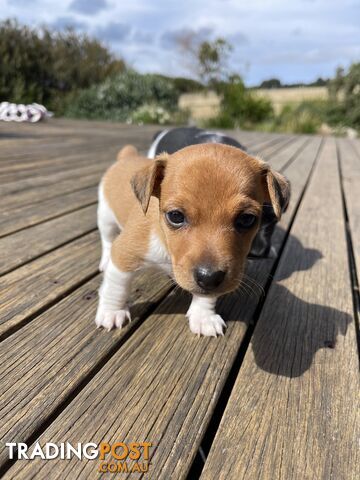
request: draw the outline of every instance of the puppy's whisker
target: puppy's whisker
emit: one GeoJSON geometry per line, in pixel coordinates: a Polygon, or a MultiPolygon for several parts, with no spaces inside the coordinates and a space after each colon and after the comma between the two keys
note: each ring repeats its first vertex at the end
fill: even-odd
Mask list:
{"type": "Polygon", "coordinates": [[[247,291],[242,287],[241,287],[235,291],[234,292],[234,293],[238,299],[243,300],[244,296],[244,295],[249,296],[249,292],[247,291]]]}
{"type": "Polygon", "coordinates": [[[244,273],[245,280],[249,282],[252,286],[257,288],[261,293],[263,295],[265,295],[265,291],[262,285],[257,282],[256,280],[249,276],[245,274],[244,273]]]}
{"type": "MultiPolygon", "coordinates": [[[[248,294],[249,296],[254,295],[257,297],[259,296],[259,293],[255,290],[251,284],[246,283],[246,281],[242,279],[240,279],[239,282],[240,283],[238,289],[235,291],[239,294],[242,291],[248,294]]],[[[258,287],[260,289],[260,286],[258,285],[255,286],[258,287]]],[[[261,289],[260,291],[261,296],[262,294],[261,289]]]]}
{"type": "Polygon", "coordinates": [[[249,297],[253,295],[257,296],[256,295],[256,293],[254,289],[249,285],[245,282],[243,282],[242,285],[243,288],[246,293],[247,293],[249,297]]]}
{"type": "Polygon", "coordinates": [[[235,290],[235,292],[237,295],[237,296],[241,298],[243,292],[244,293],[248,295],[252,294],[251,293],[248,289],[247,287],[248,287],[244,282],[240,281],[239,287],[235,290]]]}
{"type": "Polygon", "coordinates": [[[182,293],[182,290],[178,284],[175,284],[175,287],[173,293],[176,294],[178,293],[182,293]]]}
{"type": "Polygon", "coordinates": [[[252,285],[257,288],[263,293],[264,293],[264,289],[261,284],[260,284],[252,277],[244,273],[237,279],[240,283],[241,281],[245,281],[249,282],[252,285]]]}

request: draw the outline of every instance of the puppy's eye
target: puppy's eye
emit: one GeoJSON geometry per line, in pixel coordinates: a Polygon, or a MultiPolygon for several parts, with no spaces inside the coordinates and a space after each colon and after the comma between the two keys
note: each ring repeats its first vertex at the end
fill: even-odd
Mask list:
{"type": "Polygon", "coordinates": [[[242,231],[251,228],[256,223],[257,219],[256,215],[245,213],[241,214],[240,214],[236,217],[234,225],[236,230],[238,231],[242,231]]]}
{"type": "Polygon", "coordinates": [[[181,211],[177,210],[172,210],[174,211],[170,211],[165,214],[167,220],[170,225],[174,227],[179,228],[185,224],[186,220],[184,215],[181,211]]]}

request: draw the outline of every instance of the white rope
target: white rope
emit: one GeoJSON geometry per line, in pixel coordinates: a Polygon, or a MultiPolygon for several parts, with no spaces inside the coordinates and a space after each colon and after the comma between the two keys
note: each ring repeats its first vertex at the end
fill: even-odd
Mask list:
{"type": "Polygon", "coordinates": [[[25,122],[29,122],[34,123],[48,117],[52,117],[53,113],[48,111],[44,106],[36,103],[31,104],[27,105],[21,104],[17,104],[6,102],[0,102],[0,120],[6,121],[25,122]]]}

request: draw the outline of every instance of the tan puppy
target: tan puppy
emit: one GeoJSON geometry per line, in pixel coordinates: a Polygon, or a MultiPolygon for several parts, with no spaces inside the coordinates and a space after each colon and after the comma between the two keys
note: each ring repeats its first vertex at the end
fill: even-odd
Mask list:
{"type": "Polygon", "coordinates": [[[281,205],[289,197],[289,184],[283,176],[272,171],[267,164],[234,147],[218,144],[204,144],[187,147],[171,155],[164,154],[152,160],[140,156],[133,146],[124,147],[119,153],[117,162],[109,168],[102,180],[99,190],[98,224],[101,236],[103,250],[100,268],[104,274],[96,320],[97,326],[106,328],[121,327],[130,316],[127,303],[130,285],[135,273],[141,269],[155,266],[165,271],[184,289],[193,294],[193,299],[187,314],[191,331],[198,334],[215,336],[222,333],[226,323],[215,312],[215,303],[219,296],[232,291],[239,286],[251,244],[259,228],[264,202],[271,203],[277,217],[281,217],[281,205]]]}

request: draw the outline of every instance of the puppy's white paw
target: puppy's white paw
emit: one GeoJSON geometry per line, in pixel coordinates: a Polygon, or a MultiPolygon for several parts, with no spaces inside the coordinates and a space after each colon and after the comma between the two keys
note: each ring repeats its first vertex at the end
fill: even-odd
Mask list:
{"type": "Polygon", "coordinates": [[[199,309],[194,309],[193,311],[189,311],[186,315],[188,317],[190,329],[194,334],[206,336],[211,336],[215,337],[218,335],[224,335],[223,330],[226,326],[225,322],[220,315],[213,313],[213,314],[206,312],[202,311],[199,309]]]}
{"type": "Polygon", "coordinates": [[[99,266],[99,270],[100,272],[104,272],[105,271],[110,259],[110,252],[103,252],[101,258],[99,266]]]}
{"type": "Polygon", "coordinates": [[[95,321],[97,328],[103,327],[109,331],[113,328],[121,328],[127,321],[131,322],[131,318],[129,309],[127,308],[119,310],[111,311],[113,310],[105,310],[99,306],[96,316],[95,321]]]}

